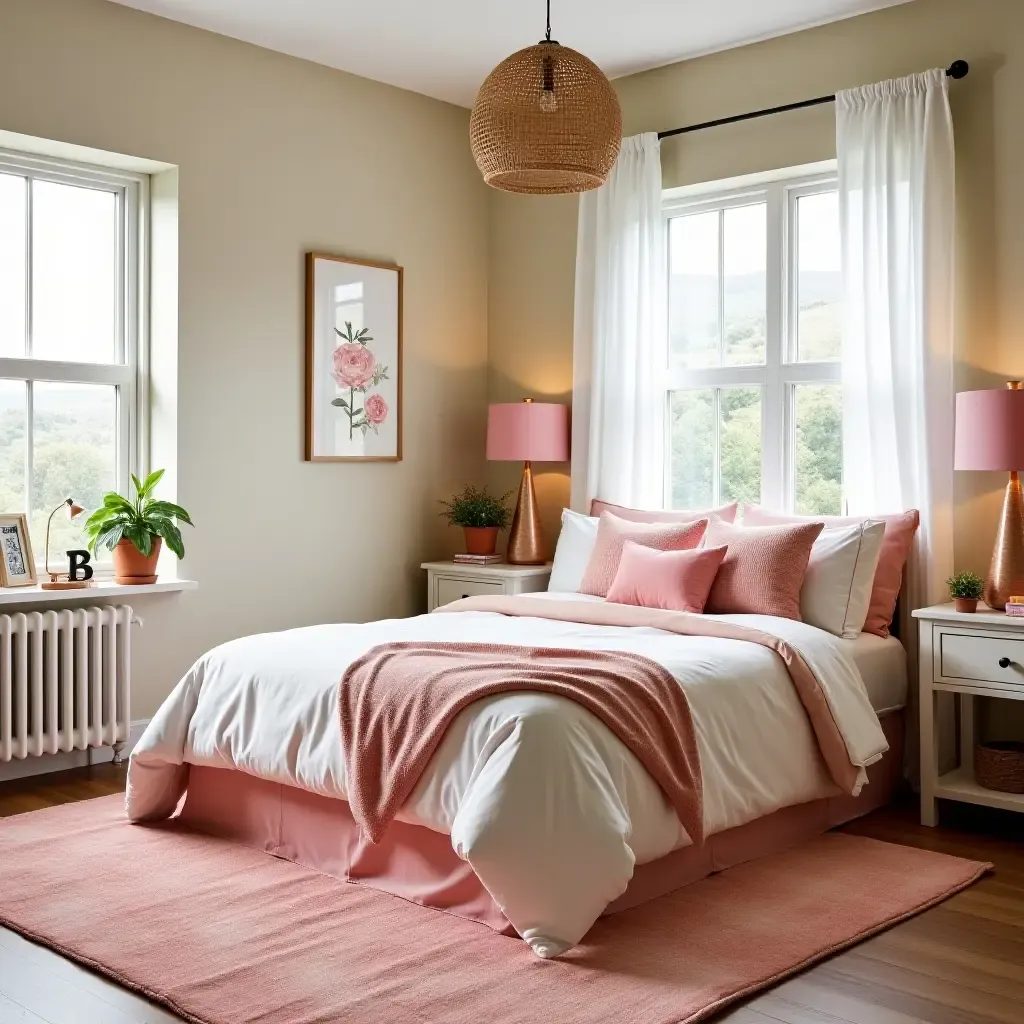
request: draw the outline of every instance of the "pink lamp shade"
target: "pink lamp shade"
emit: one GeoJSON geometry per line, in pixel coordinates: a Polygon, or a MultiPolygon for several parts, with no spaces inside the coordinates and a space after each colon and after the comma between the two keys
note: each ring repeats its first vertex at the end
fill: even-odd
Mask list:
{"type": "Polygon", "coordinates": [[[957,393],[956,399],[955,452],[955,468],[959,470],[1012,471],[1024,470],[1024,389],[1006,388],[957,393]]]}
{"type": "Polygon", "coordinates": [[[516,461],[563,462],[569,459],[569,430],[568,407],[562,404],[527,401],[523,402],[492,404],[489,409],[486,458],[492,461],[516,461]]]}

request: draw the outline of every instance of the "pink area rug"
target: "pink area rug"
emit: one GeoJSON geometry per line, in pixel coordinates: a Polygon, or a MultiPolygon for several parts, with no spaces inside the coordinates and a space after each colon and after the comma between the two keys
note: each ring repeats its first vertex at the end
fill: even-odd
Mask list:
{"type": "Polygon", "coordinates": [[[125,822],[119,797],[108,797],[0,820],[0,922],[164,1004],[188,1020],[210,1024],[376,1024],[380,1021],[458,1024],[680,1024],[702,1020],[729,1003],[948,897],[979,879],[989,865],[843,834],[825,834],[795,849],[725,871],[632,910],[599,921],[583,944],[559,960],[540,961],[517,939],[355,884],[344,883],[256,851],[168,824],[142,827],[125,822]]]}

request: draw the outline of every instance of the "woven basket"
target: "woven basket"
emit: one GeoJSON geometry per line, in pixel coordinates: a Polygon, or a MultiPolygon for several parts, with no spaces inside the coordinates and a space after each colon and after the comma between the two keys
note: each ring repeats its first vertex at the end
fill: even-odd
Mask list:
{"type": "Polygon", "coordinates": [[[621,113],[617,96],[601,70],[583,54],[554,42],[545,42],[520,50],[498,65],[485,80],[476,99],[470,122],[471,150],[487,184],[509,192],[544,194],[584,192],[603,184],[619,153],[622,131],[621,113]]]}
{"type": "Polygon", "coordinates": [[[975,748],[975,781],[982,787],[996,791],[1017,794],[1024,794],[1024,743],[1013,741],[1000,741],[981,744],[975,748]]]}

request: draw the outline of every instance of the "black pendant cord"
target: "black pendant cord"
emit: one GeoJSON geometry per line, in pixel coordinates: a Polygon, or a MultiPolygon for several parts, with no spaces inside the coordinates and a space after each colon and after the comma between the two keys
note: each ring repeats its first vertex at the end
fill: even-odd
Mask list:
{"type": "Polygon", "coordinates": [[[547,0],[547,7],[546,30],[545,41],[550,43],[551,39],[551,0],[547,0]]]}
{"type": "MultiPolygon", "coordinates": [[[[691,133],[711,128],[772,115],[779,113],[831,103],[836,100],[836,95],[829,95],[724,118],[670,130],[659,132],[657,137],[661,139],[691,133]]],[[[946,71],[947,77],[957,80],[966,77],[969,71],[968,61],[956,60],[946,71]]]]}

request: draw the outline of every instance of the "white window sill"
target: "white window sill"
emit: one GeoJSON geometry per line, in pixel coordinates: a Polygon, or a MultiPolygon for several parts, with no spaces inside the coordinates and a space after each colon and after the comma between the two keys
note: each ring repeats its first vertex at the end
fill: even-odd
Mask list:
{"type": "Polygon", "coordinates": [[[156,583],[148,585],[119,585],[107,580],[102,580],[87,588],[62,591],[43,590],[39,585],[14,588],[0,588],[0,608],[45,605],[61,605],[86,602],[123,603],[126,598],[137,596],[193,590],[199,588],[196,581],[177,579],[159,579],[156,583]]]}

